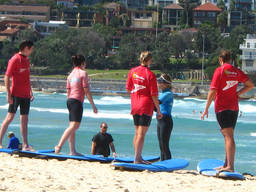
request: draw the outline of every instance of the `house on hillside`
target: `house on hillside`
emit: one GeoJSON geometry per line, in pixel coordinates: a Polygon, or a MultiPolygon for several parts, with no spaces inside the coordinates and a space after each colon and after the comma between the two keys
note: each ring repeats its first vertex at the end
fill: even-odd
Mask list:
{"type": "Polygon", "coordinates": [[[217,15],[222,12],[222,10],[213,4],[209,2],[204,4],[203,4],[193,9],[193,16],[194,26],[197,27],[201,24],[205,22],[210,22],[214,24],[215,26],[217,23],[217,15]]]}
{"type": "Polygon", "coordinates": [[[155,11],[147,10],[129,9],[128,12],[129,18],[130,16],[131,23],[131,27],[136,28],[150,28],[154,27],[155,24],[156,26],[158,19],[158,13],[155,11]]]}
{"type": "Polygon", "coordinates": [[[49,6],[33,5],[0,5],[0,17],[4,17],[12,19],[23,19],[31,23],[32,23],[35,21],[48,21],[50,17],[50,8],[49,6]]]}
{"type": "Polygon", "coordinates": [[[31,25],[21,21],[13,20],[2,20],[4,21],[0,21],[0,42],[5,41],[3,40],[15,41],[17,34],[22,30],[23,30],[27,29],[31,27],[31,25]]]}
{"type": "Polygon", "coordinates": [[[243,44],[240,44],[240,50],[242,50],[242,54],[240,57],[240,58],[242,61],[242,70],[245,72],[256,72],[256,35],[254,34],[247,34],[246,39],[245,39],[243,44]]]}
{"type": "Polygon", "coordinates": [[[60,6],[72,8],[74,6],[75,0],[57,0],[57,5],[60,6]]]}
{"type": "Polygon", "coordinates": [[[50,35],[55,32],[59,29],[67,29],[68,27],[68,26],[65,21],[51,21],[47,22],[34,22],[33,25],[34,30],[38,32],[41,36],[45,36],[50,35]]]}
{"type": "Polygon", "coordinates": [[[163,8],[162,17],[162,21],[163,27],[167,28],[171,28],[172,30],[176,30],[177,26],[178,28],[178,23],[184,11],[184,8],[177,4],[169,4],[163,8]]]}

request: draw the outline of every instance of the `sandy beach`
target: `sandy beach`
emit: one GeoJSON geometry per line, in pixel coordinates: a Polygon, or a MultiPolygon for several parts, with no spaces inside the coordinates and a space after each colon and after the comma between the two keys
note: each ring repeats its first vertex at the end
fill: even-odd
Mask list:
{"type": "Polygon", "coordinates": [[[135,172],[114,170],[111,164],[103,164],[96,162],[91,162],[71,160],[62,161],[54,160],[32,159],[15,155],[10,156],[10,154],[0,153],[0,159],[1,163],[0,170],[0,191],[37,192],[64,191],[99,192],[153,192],[157,191],[166,192],[172,191],[173,192],[195,192],[199,191],[224,192],[255,192],[256,188],[256,177],[246,175],[246,180],[242,181],[227,180],[199,175],[196,171],[190,170],[182,170],[171,172],[161,172],[155,173],[146,171],[140,172],[135,172]]]}

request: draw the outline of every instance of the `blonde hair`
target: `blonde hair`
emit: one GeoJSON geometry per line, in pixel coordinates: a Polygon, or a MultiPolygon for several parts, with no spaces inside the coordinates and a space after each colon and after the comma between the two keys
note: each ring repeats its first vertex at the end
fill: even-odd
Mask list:
{"type": "Polygon", "coordinates": [[[144,64],[151,59],[152,59],[152,55],[151,52],[147,51],[143,51],[142,53],[141,51],[140,57],[139,61],[140,59],[140,63],[144,64]]]}

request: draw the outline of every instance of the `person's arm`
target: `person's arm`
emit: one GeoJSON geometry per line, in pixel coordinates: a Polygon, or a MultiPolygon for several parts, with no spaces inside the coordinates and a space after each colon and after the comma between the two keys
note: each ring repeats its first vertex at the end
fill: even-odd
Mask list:
{"type": "Polygon", "coordinates": [[[156,108],[157,112],[157,118],[160,119],[162,118],[162,113],[160,112],[159,101],[157,96],[152,96],[152,99],[156,108]]]}
{"type": "Polygon", "coordinates": [[[243,94],[251,90],[254,86],[254,84],[249,80],[248,80],[244,83],[244,87],[237,92],[238,97],[243,94]]]}
{"type": "Polygon", "coordinates": [[[110,145],[114,158],[118,157],[117,156],[113,142],[112,142],[108,145],[110,145]]]}
{"type": "Polygon", "coordinates": [[[91,105],[93,109],[93,112],[95,113],[99,112],[98,111],[94,103],[93,99],[91,95],[90,89],[88,88],[84,88],[85,93],[87,98],[91,105]]]}
{"type": "Polygon", "coordinates": [[[211,103],[215,97],[216,94],[216,90],[214,89],[210,89],[210,91],[208,93],[207,101],[205,109],[201,116],[201,119],[204,120],[204,119],[205,114],[208,119],[208,110],[211,104],[211,103]]]}
{"type": "Polygon", "coordinates": [[[91,152],[91,154],[95,155],[95,152],[96,142],[92,141],[91,152]]]}
{"type": "Polygon", "coordinates": [[[10,77],[6,75],[5,74],[4,81],[7,94],[7,101],[9,104],[13,104],[13,101],[10,90],[10,77]]]}
{"type": "Polygon", "coordinates": [[[30,101],[33,101],[34,99],[33,92],[32,91],[32,87],[30,85],[30,101]]]}

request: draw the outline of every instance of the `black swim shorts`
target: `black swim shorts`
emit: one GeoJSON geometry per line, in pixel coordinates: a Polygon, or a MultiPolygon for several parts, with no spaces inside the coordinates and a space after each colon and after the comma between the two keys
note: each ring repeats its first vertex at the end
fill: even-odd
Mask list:
{"type": "Polygon", "coordinates": [[[68,99],[67,102],[67,107],[69,111],[69,121],[80,122],[81,122],[82,118],[83,110],[83,103],[82,105],[81,101],[74,99],[68,99]]]}
{"type": "Polygon", "coordinates": [[[224,111],[223,111],[216,113],[217,120],[219,124],[222,129],[224,128],[228,128],[232,127],[234,129],[236,125],[238,115],[238,111],[226,110],[224,111]]]}
{"type": "Polygon", "coordinates": [[[13,99],[13,104],[9,104],[8,112],[11,113],[16,113],[18,106],[20,106],[20,115],[27,115],[29,114],[30,104],[30,98],[22,98],[14,96],[12,97],[13,99]]]}
{"type": "Polygon", "coordinates": [[[151,120],[152,118],[153,117],[145,114],[141,115],[135,114],[134,116],[133,114],[134,125],[137,126],[150,126],[151,120]]]}

